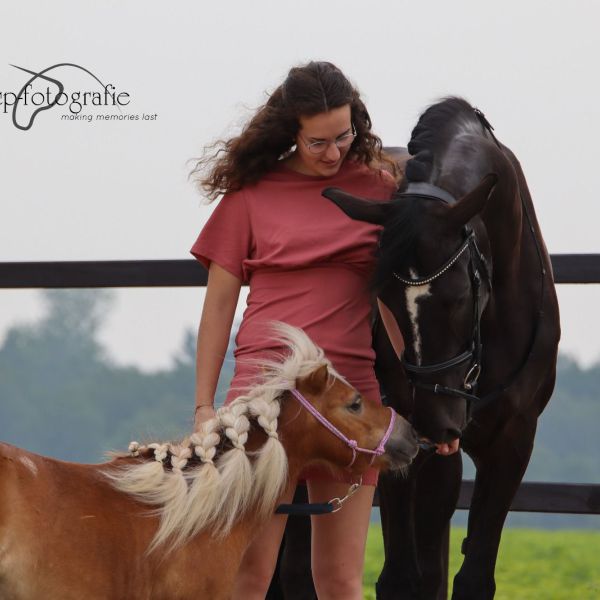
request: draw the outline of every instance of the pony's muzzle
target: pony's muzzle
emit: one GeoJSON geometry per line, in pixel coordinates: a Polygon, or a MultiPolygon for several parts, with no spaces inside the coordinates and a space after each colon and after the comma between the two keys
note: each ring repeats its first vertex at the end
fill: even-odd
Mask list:
{"type": "Polygon", "coordinates": [[[410,464],[417,454],[419,449],[419,441],[415,431],[409,422],[400,416],[397,416],[393,431],[385,446],[385,456],[387,457],[390,469],[394,470],[403,468],[410,464]]]}

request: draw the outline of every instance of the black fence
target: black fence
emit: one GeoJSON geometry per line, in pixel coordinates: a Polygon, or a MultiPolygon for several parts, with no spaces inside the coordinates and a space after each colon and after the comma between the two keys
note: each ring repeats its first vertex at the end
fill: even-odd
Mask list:
{"type": "MultiPolygon", "coordinates": [[[[149,287],[182,287],[205,286],[207,281],[207,272],[196,260],[182,260],[98,261],[38,262],[0,262],[0,288],[9,289],[55,288],[149,287]]],[[[520,487],[511,506],[512,511],[577,514],[600,514],[600,484],[572,484],[523,482],[520,487]]],[[[555,282],[563,284],[600,284],[600,254],[559,254],[551,256],[555,282]]],[[[473,481],[463,481],[458,505],[458,509],[468,509],[473,491],[473,481]]],[[[373,505],[379,505],[377,496],[373,505]]]]}
{"type": "MultiPolygon", "coordinates": [[[[88,288],[111,287],[182,287],[205,286],[207,281],[207,273],[197,261],[189,259],[185,260],[93,261],[39,262],[0,262],[0,288],[88,288]]],[[[556,254],[551,256],[555,282],[563,284],[581,284],[600,283],[600,254],[556,254]]]]}

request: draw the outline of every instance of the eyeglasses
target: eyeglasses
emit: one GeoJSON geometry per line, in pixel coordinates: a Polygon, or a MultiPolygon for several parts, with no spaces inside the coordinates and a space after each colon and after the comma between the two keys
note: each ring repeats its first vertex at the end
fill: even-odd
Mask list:
{"type": "Polygon", "coordinates": [[[357,134],[353,122],[352,125],[352,129],[351,133],[344,134],[332,141],[325,140],[321,140],[310,143],[308,143],[299,135],[310,153],[317,155],[323,153],[328,148],[330,143],[334,143],[338,149],[345,148],[351,145],[357,134]]]}

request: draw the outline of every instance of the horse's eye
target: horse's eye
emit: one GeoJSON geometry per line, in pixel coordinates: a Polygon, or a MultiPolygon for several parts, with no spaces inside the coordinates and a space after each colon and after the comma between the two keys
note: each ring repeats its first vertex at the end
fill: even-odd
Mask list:
{"type": "Polygon", "coordinates": [[[347,407],[348,410],[352,412],[357,413],[361,410],[362,406],[362,402],[360,397],[355,399],[354,399],[352,403],[347,407]]]}

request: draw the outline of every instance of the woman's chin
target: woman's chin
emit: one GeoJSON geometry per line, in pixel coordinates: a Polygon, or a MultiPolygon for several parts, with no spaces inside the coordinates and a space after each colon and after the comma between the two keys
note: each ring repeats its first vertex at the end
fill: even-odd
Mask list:
{"type": "Polygon", "coordinates": [[[332,175],[336,174],[339,169],[341,165],[341,159],[333,163],[326,163],[322,161],[318,164],[318,169],[321,175],[332,175]]]}

